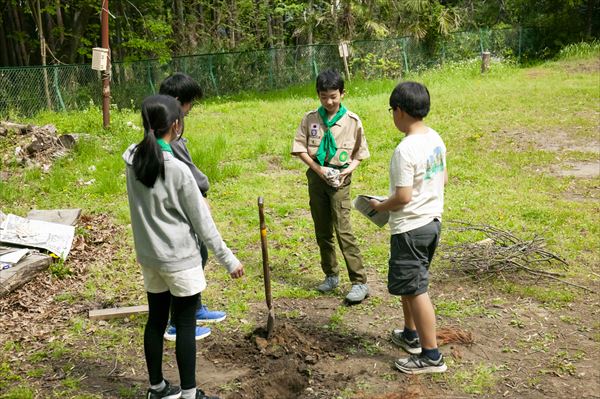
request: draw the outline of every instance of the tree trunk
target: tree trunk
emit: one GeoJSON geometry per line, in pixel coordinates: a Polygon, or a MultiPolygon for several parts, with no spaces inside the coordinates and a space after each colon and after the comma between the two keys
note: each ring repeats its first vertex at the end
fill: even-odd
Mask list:
{"type": "Polygon", "coordinates": [[[343,9],[342,24],[344,28],[344,39],[351,40],[353,36],[353,24],[354,26],[352,11],[352,5],[350,0],[349,0],[344,3],[343,9]]]}
{"type": "Polygon", "coordinates": [[[64,28],[65,30],[64,23],[62,13],[60,0],[56,0],[55,4],[56,14],[56,19],[59,32],[59,45],[63,45],[65,39],[64,28]]]}
{"type": "Polygon", "coordinates": [[[68,25],[73,27],[71,43],[68,54],[67,58],[69,63],[75,63],[81,41],[80,39],[87,26],[89,18],[91,14],[92,10],[90,7],[84,7],[73,12],[72,22],[68,25]]]}
{"type": "Polygon", "coordinates": [[[38,35],[40,44],[40,53],[43,70],[44,84],[44,88],[47,104],[47,109],[52,111],[52,104],[50,96],[48,73],[46,66],[46,43],[44,34],[43,29],[42,17],[41,12],[40,0],[36,0],[35,5],[35,12],[34,9],[34,5],[30,3],[31,10],[34,17],[35,18],[38,31],[38,35]]]}
{"type": "Polygon", "coordinates": [[[8,44],[6,40],[6,36],[4,30],[6,25],[3,21],[4,17],[2,13],[0,13],[0,66],[10,66],[10,62],[8,52],[8,44]]]}
{"type": "Polygon", "coordinates": [[[313,15],[314,11],[313,6],[313,0],[309,0],[307,10],[308,10],[307,33],[307,43],[309,46],[313,44],[313,24],[314,20],[313,15]]]}
{"type": "Polygon", "coordinates": [[[181,53],[184,47],[185,39],[185,30],[186,30],[184,14],[184,5],[182,0],[173,0],[173,15],[177,16],[177,21],[174,28],[174,35],[176,39],[177,53],[181,53]]]}
{"type": "Polygon", "coordinates": [[[271,11],[270,0],[263,0],[265,1],[265,5],[267,21],[267,41],[269,48],[273,48],[274,41],[273,38],[273,19],[271,13],[271,11]]]}
{"type": "MultiPolygon", "coordinates": [[[[18,50],[17,52],[19,60],[19,65],[24,66],[29,65],[29,59],[27,50],[25,46],[24,40],[22,38],[17,41],[16,45],[18,50]]],[[[16,32],[20,32],[25,34],[22,28],[21,17],[21,10],[17,11],[17,7],[12,7],[13,15],[13,24],[16,32]]]]}
{"type": "Polygon", "coordinates": [[[236,36],[235,34],[237,26],[236,22],[237,18],[237,5],[235,0],[231,0],[231,3],[229,4],[228,23],[229,27],[230,45],[232,49],[235,49],[236,43],[236,36]]]}
{"type": "Polygon", "coordinates": [[[586,40],[591,40],[592,38],[593,21],[594,7],[597,0],[588,0],[587,4],[586,17],[586,40]]]}
{"type": "Polygon", "coordinates": [[[261,43],[264,35],[262,33],[261,21],[262,22],[261,18],[262,14],[261,7],[261,0],[254,0],[254,10],[255,14],[254,19],[254,33],[255,39],[257,43],[261,43]]]}
{"type": "Polygon", "coordinates": [[[113,54],[116,54],[116,58],[119,63],[117,64],[115,80],[117,83],[121,83],[124,79],[123,60],[124,59],[122,41],[123,43],[122,29],[123,31],[121,19],[125,17],[125,13],[122,0],[117,1],[117,7],[119,14],[115,19],[116,41],[116,46],[114,46],[114,50],[113,54]]]}

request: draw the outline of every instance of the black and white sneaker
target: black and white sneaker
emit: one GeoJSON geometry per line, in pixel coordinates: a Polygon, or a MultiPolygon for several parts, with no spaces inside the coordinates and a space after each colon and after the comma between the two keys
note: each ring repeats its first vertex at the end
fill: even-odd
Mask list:
{"type": "Polygon", "coordinates": [[[433,360],[424,355],[412,355],[408,358],[400,358],[395,361],[395,367],[403,373],[411,374],[434,373],[439,373],[444,372],[448,369],[441,354],[438,360],[433,360]]]}
{"type": "Polygon", "coordinates": [[[399,329],[394,329],[391,334],[391,342],[403,349],[410,354],[420,354],[422,351],[420,343],[419,338],[417,337],[411,340],[406,339],[403,333],[403,330],[399,329]]]}
{"type": "Polygon", "coordinates": [[[205,394],[205,392],[200,389],[197,389],[196,395],[196,399],[219,399],[219,397],[215,396],[209,396],[205,394]]]}
{"type": "Polygon", "coordinates": [[[181,397],[182,392],[180,386],[172,385],[165,378],[165,382],[166,386],[162,390],[158,391],[150,388],[148,389],[146,399],[177,399],[181,397]]]}

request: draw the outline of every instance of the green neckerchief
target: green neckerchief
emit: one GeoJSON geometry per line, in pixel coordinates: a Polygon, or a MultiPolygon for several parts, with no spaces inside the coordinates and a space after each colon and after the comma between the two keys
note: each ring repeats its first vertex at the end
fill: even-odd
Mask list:
{"type": "Polygon", "coordinates": [[[157,142],[163,151],[173,154],[172,148],[171,148],[170,144],[164,141],[164,139],[160,138],[161,139],[157,139],[157,142]]]}
{"type": "Polygon", "coordinates": [[[319,107],[318,112],[327,128],[321,142],[316,154],[316,157],[321,166],[323,165],[334,157],[337,151],[337,145],[330,128],[334,125],[346,114],[347,110],[341,103],[338,111],[329,121],[327,113],[323,106],[319,107]]]}

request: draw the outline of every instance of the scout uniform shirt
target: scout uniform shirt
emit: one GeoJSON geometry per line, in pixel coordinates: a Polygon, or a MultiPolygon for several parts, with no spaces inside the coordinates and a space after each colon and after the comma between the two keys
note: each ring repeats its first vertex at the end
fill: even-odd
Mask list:
{"type": "MultiPolygon", "coordinates": [[[[331,132],[338,148],[335,155],[324,166],[336,168],[340,169],[346,167],[353,159],[362,160],[369,158],[370,154],[367,145],[361,120],[354,112],[347,111],[345,115],[331,127],[331,132]]],[[[316,160],[316,153],[327,128],[324,124],[317,110],[313,110],[305,114],[297,130],[291,153],[295,155],[302,153],[306,153],[318,163],[316,160]]]]}

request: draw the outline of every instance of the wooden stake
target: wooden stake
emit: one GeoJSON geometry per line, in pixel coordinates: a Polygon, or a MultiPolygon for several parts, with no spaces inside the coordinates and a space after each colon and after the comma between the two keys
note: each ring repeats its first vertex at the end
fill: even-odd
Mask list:
{"type": "Polygon", "coordinates": [[[486,51],[484,52],[482,52],[482,58],[481,69],[481,73],[484,73],[488,71],[490,66],[491,54],[490,52],[486,51]]]}
{"type": "Polygon", "coordinates": [[[89,310],[89,318],[93,320],[100,320],[117,318],[122,317],[126,317],[134,314],[147,313],[148,311],[148,305],[140,305],[138,306],[134,306],[113,308],[101,309],[89,310]]]}

